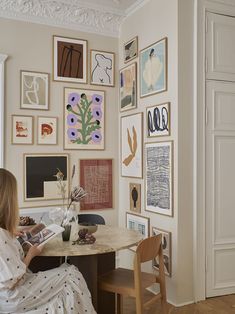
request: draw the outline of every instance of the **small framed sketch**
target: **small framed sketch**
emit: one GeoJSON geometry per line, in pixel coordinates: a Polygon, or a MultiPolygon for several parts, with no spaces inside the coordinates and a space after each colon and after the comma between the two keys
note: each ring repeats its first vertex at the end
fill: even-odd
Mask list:
{"type": "Polygon", "coordinates": [[[167,38],[164,38],[159,41],[147,47],[140,51],[140,97],[143,97],[162,92],[167,90],[167,38]]]}
{"type": "MultiPolygon", "coordinates": [[[[152,229],[152,234],[155,235],[162,234],[162,240],[163,254],[164,266],[164,270],[166,275],[171,276],[171,270],[172,266],[171,257],[171,232],[167,231],[154,227],[152,229]]],[[[159,261],[158,257],[153,260],[153,268],[157,270],[159,270],[159,261]]]]}
{"type": "Polygon", "coordinates": [[[149,107],[146,108],[146,112],[147,124],[146,123],[147,131],[147,137],[168,136],[170,135],[170,104],[169,102],[167,103],[161,104],[149,107]]]}
{"type": "Polygon", "coordinates": [[[120,70],[120,79],[119,77],[120,83],[119,90],[120,108],[120,112],[136,108],[137,106],[137,74],[136,76],[137,70],[137,66],[136,62],[132,64],[131,64],[124,68],[120,70]]]}
{"type": "Polygon", "coordinates": [[[62,81],[78,83],[87,83],[87,41],[82,39],[66,38],[65,37],[53,36],[53,79],[56,81],[62,81]]]}
{"type": "Polygon", "coordinates": [[[149,233],[150,219],[147,217],[142,216],[126,212],[126,227],[129,229],[139,231],[141,235],[142,233],[143,238],[145,238],[149,237],[149,233]]]}
{"type": "Polygon", "coordinates": [[[124,44],[124,62],[126,63],[130,61],[138,56],[138,37],[136,36],[124,44]]]}
{"type": "Polygon", "coordinates": [[[131,183],[129,184],[130,202],[130,210],[135,212],[140,213],[141,211],[141,184],[135,183],[131,183]]]}
{"type": "Polygon", "coordinates": [[[137,114],[125,116],[121,117],[121,175],[124,177],[129,177],[142,178],[142,117],[143,113],[137,113],[137,114]]]}
{"type": "Polygon", "coordinates": [[[55,117],[38,117],[37,122],[37,140],[38,144],[50,145],[54,145],[57,144],[57,118],[55,117]]]}
{"type": "Polygon", "coordinates": [[[146,210],[164,215],[173,216],[173,141],[168,142],[150,143],[145,144],[146,162],[146,173],[145,190],[146,210]]]}
{"type": "Polygon", "coordinates": [[[21,106],[19,106],[23,109],[32,109],[45,110],[49,110],[49,74],[47,73],[36,72],[24,71],[23,70],[20,72],[21,80],[21,106]]]}
{"type": "Polygon", "coordinates": [[[69,180],[68,176],[69,166],[69,158],[68,154],[24,154],[24,197],[25,201],[44,200],[51,200],[58,199],[62,200],[61,190],[58,186],[57,176],[58,168],[63,174],[63,184],[66,198],[68,195],[69,180]]]}
{"type": "Polygon", "coordinates": [[[105,92],[103,91],[83,89],[65,88],[64,93],[64,149],[103,150],[104,148],[105,104],[105,92]]]}
{"type": "Polygon", "coordinates": [[[12,116],[12,144],[33,144],[33,116],[13,115],[12,116]]]}
{"type": "Polygon", "coordinates": [[[91,61],[91,84],[96,85],[110,86],[114,86],[115,72],[115,54],[111,52],[93,50],[92,49],[90,53],[91,61]]]}
{"type": "Polygon", "coordinates": [[[84,188],[87,193],[87,195],[81,200],[80,205],[80,210],[87,210],[108,209],[113,208],[113,188],[112,163],[112,159],[89,159],[83,160],[83,158],[80,162],[80,185],[84,188]]]}

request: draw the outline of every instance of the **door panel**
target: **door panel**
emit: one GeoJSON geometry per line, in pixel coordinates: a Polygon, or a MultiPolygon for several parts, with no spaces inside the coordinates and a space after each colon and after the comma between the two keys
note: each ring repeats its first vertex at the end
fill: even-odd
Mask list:
{"type": "Polygon", "coordinates": [[[235,18],[212,13],[207,13],[207,22],[206,45],[207,71],[206,78],[209,79],[235,81],[235,18]]]}

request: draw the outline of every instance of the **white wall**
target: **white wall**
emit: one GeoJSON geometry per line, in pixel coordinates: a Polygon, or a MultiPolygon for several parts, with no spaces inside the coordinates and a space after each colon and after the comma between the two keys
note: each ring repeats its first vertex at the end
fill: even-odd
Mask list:
{"type": "MultiPolygon", "coordinates": [[[[56,35],[75,38],[80,38],[88,40],[88,52],[93,49],[112,51],[117,55],[118,47],[118,40],[114,38],[87,33],[82,33],[75,31],[42,25],[4,19],[0,19],[0,32],[1,52],[9,55],[6,65],[6,72],[5,117],[6,124],[5,133],[5,167],[14,173],[18,181],[19,195],[19,203],[20,207],[32,207],[48,205],[56,205],[60,201],[44,201],[24,202],[23,197],[23,153],[70,153],[70,171],[74,163],[78,167],[78,160],[81,158],[113,158],[114,196],[114,209],[99,211],[105,218],[108,223],[117,225],[118,209],[118,139],[116,133],[118,126],[118,120],[117,85],[114,87],[93,86],[70,83],[56,82],[52,82],[52,36],[56,35]],[[64,86],[69,87],[98,89],[106,91],[105,130],[105,151],[80,150],[63,151],[63,90],[64,86]],[[58,125],[58,145],[36,145],[36,122],[34,128],[34,145],[11,145],[11,114],[39,116],[55,116],[59,118],[58,125]],[[20,70],[24,70],[46,72],[50,73],[50,111],[30,110],[20,109],[20,70]]],[[[116,66],[118,69],[118,61],[116,57],[116,66]]]]}

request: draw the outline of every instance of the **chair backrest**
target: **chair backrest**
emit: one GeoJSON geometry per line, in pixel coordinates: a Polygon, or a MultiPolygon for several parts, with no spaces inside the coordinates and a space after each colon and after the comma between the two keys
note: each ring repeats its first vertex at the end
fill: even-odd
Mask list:
{"type": "Polygon", "coordinates": [[[78,214],[78,223],[93,223],[98,224],[105,225],[105,219],[101,216],[97,214],[78,214]]]}
{"type": "Polygon", "coordinates": [[[162,234],[158,234],[160,235],[150,237],[145,239],[140,242],[136,250],[136,255],[138,256],[140,264],[141,263],[142,263],[152,260],[159,255],[161,247],[162,241],[162,234]]]}

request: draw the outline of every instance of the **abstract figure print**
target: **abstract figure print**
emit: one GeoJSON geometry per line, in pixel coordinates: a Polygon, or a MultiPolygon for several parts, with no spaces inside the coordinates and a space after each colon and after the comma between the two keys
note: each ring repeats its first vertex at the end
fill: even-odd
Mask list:
{"type": "Polygon", "coordinates": [[[91,50],[91,84],[98,85],[110,86],[114,86],[114,53],[113,53],[91,50]]]}

